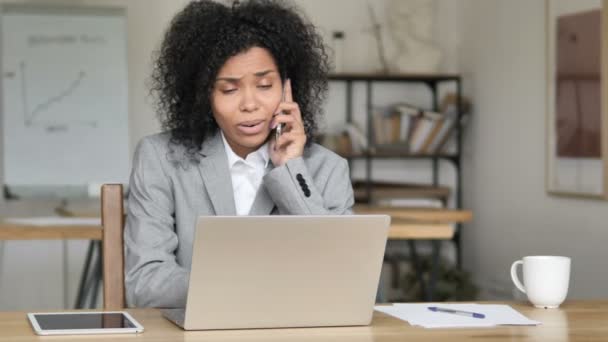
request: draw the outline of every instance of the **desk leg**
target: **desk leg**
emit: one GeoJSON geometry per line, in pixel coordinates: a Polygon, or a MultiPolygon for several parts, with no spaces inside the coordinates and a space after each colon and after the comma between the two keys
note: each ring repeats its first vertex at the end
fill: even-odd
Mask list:
{"type": "Polygon", "coordinates": [[[441,241],[437,240],[432,240],[432,265],[429,286],[427,293],[428,295],[428,301],[433,301],[433,297],[436,285],[438,269],[439,261],[439,257],[440,247],[441,241]]]}
{"type": "Polygon", "coordinates": [[[423,273],[422,266],[420,262],[416,248],[415,241],[413,240],[408,240],[410,256],[411,260],[413,266],[420,285],[424,300],[427,301],[429,297],[426,284],[423,273]]]}
{"type": "Polygon", "coordinates": [[[63,265],[63,310],[68,309],[68,304],[69,306],[68,299],[68,282],[69,284],[68,275],[68,270],[69,266],[68,259],[68,241],[63,239],[62,243],[63,255],[62,257],[63,265]]]}
{"type": "Polygon", "coordinates": [[[91,291],[92,291],[91,296],[91,300],[89,306],[90,310],[96,308],[97,298],[99,290],[100,285],[102,280],[102,265],[103,259],[102,261],[101,243],[98,241],[96,241],[97,247],[97,258],[94,269],[93,274],[92,283],[90,287],[91,291]]]}
{"type": "Polygon", "coordinates": [[[437,280],[439,264],[439,258],[441,243],[439,240],[432,240],[432,261],[428,285],[425,280],[421,262],[419,259],[414,240],[409,240],[410,256],[417,277],[420,284],[424,300],[428,302],[433,301],[434,294],[437,280]]]}
{"type": "Polygon", "coordinates": [[[3,296],[1,295],[4,293],[3,288],[2,288],[4,284],[1,279],[6,279],[2,276],[4,276],[4,272],[5,254],[5,241],[0,241],[0,307],[4,307],[4,303],[2,301],[3,296]]]}
{"type": "MultiPolygon", "coordinates": [[[[93,263],[95,250],[99,243],[98,241],[90,241],[85,261],[84,266],[79,284],[79,288],[76,300],[75,307],[77,309],[81,309],[85,307],[85,303],[87,295],[91,287],[92,278],[95,276],[91,269],[94,264],[93,263]]],[[[99,248],[98,252],[99,256],[101,252],[99,248]]]]}

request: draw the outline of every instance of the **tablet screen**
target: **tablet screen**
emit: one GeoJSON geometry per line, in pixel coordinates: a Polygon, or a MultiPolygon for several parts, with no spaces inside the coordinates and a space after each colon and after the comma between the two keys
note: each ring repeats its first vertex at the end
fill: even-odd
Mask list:
{"type": "Polygon", "coordinates": [[[108,329],[131,328],[137,328],[126,316],[121,313],[91,313],[83,314],[75,313],[73,314],[34,314],[35,317],[42,330],[63,330],[86,329],[108,329]]]}

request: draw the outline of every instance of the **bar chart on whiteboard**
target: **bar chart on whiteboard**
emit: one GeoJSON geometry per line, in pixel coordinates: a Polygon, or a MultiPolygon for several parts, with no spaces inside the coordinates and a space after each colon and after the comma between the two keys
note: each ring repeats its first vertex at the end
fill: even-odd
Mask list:
{"type": "Polygon", "coordinates": [[[127,183],[129,170],[128,99],[126,36],[126,19],[124,10],[116,8],[72,8],[44,6],[32,4],[6,4],[1,7],[2,57],[2,123],[4,183],[12,189],[59,189],[64,186],[85,186],[105,182],[127,183]]]}

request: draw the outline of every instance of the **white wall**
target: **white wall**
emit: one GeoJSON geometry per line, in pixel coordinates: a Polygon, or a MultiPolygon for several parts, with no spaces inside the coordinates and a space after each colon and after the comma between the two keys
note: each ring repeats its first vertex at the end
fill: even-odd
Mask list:
{"type": "Polygon", "coordinates": [[[545,189],[545,56],[544,0],[468,0],[463,2],[463,70],[467,75],[469,92],[473,98],[475,111],[467,142],[465,182],[465,205],[474,209],[474,221],[464,229],[465,265],[472,272],[483,287],[485,296],[489,298],[505,298],[513,295],[509,273],[511,262],[526,255],[553,254],[573,257],[570,298],[595,298],[608,296],[608,274],[605,270],[608,212],[608,202],[561,198],[548,196],[545,189]]]}

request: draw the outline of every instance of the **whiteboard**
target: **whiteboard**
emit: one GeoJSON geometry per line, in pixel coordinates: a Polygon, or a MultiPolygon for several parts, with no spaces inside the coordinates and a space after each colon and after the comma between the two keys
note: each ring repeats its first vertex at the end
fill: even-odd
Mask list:
{"type": "Polygon", "coordinates": [[[7,4],[1,6],[1,28],[2,116],[4,182],[10,189],[31,188],[81,187],[106,182],[127,183],[129,170],[128,104],[126,17],[124,8],[86,8],[50,7],[28,4],[7,4]]]}

